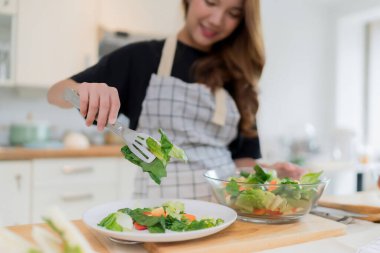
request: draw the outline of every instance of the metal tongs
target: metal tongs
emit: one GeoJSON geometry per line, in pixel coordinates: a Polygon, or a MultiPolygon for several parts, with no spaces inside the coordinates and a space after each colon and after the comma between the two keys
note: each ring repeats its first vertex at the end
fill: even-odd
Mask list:
{"type": "MultiPolygon", "coordinates": [[[[145,134],[137,132],[125,126],[118,121],[117,120],[115,124],[111,124],[107,123],[106,127],[112,132],[122,138],[132,152],[139,158],[146,163],[150,163],[157,157],[150,152],[147,148],[146,140],[149,136],[145,134]]],[[[76,91],[67,87],[64,91],[64,99],[72,104],[75,108],[80,109],[80,98],[76,91]]]]}

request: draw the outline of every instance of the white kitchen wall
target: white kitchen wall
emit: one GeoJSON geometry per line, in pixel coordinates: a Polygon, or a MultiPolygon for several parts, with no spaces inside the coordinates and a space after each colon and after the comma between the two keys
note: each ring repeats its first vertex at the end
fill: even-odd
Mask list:
{"type": "Polygon", "coordinates": [[[183,23],[183,12],[181,6],[181,1],[165,0],[154,1],[150,0],[100,0],[100,25],[104,28],[110,30],[120,30],[135,33],[139,33],[153,35],[168,35],[180,29],[183,23]]]}
{"type": "Polygon", "coordinates": [[[283,1],[267,0],[262,2],[262,15],[264,36],[267,56],[267,61],[261,81],[260,108],[258,120],[260,133],[263,141],[263,150],[264,156],[277,156],[272,154],[277,138],[301,138],[305,133],[305,126],[310,123],[315,127],[318,140],[322,145],[326,140],[332,125],[334,74],[334,25],[328,8],[319,1],[306,0],[289,0],[283,1]]]}
{"type": "Polygon", "coordinates": [[[380,1],[364,0],[362,1],[352,1],[343,8],[335,8],[336,18],[338,26],[337,41],[337,68],[336,79],[335,120],[335,124],[340,127],[350,128],[356,132],[361,142],[367,144],[380,142],[379,138],[369,141],[368,138],[375,137],[365,130],[370,131],[368,125],[379,116],[370,114],[375,108],[370,108],[366,109],[367,102],[373,94],[366,94],[366,86],[370,86],[371,77],[366,74],[372,75],[371,70],[367,70],[368,64],[375,59],[375,55],[366,56],[370,52],[369,43],[365,39],[368,35],[366,34],[367,24],[380,21],[380,1]]]}

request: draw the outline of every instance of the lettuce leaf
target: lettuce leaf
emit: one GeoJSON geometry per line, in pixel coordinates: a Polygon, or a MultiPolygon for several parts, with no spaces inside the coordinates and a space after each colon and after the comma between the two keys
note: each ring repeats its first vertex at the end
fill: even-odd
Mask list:
{"type": "Polygon", "coordinates": [[[259,165],[255,165],[254,168],[255,173],[250,174],[247,178],[247,181],[245,182],[252,184],[263,184],[269,181],[273,177],[272,174],[268,173],[265,172],[259,165]]]}
{"type": "Polygon", "coordinates": [[[169,215],[166,219],[166,228],[170,230],[178,232],[187,231],[201,230],[202,229],[214,227],[224,223],[224,220],[219,218],[215,220],[215,219],[211,218],[207,218],[199,220],[195,220],[188,224],[183,220],[179,220],[174,218],[170,216],[169,215]]]}
{"type": "Polygon", "coordinates": [[[63,245],[63,253],[83,253],[82,249],[81,249],[80,245],[74,245],[70,242],[68,241],[67,236],[68,235],[65,235],[64,231],[58,228],[51,219],[47,218],[44,218],[44,219],[47,224],[59,237],[62,241],[63,245]]]}
{"type": "Polygon", "coordinates": [[[232,197],[236,197],[238,196],[240,191],[239,190],[239,186],[235,179],[231,179],[231,181],[227,183],[226,188],[225,188],[227,193],[229,193],[232,197]]]}
{"type": "Polygon", "coordinates": [[[168,215],[179,220],[181,219],[182,215],[180,215],[184,213],[184,205],[182,202],[168,201],[162,205],[164,208],[167,214],[168,215]]]}
{"type": "Polygon", "coordinates": [[[161,182],[161,178],[167,176],[166,167],[162,161],[159,158],[155,159],[150,163],[146,163],[136,156],[128,147],[129,146],[123,146],[121,150],[127,160],[128,160],[134,164],[142,168],[143,171],[149,173],[150,177],[158,184],[162,183],[161,182]]]}
{"type": "Polygon", "coordinates": [[[265,208],[264,201],[266,196],[265,192],[259,189],[250,189],[240,193],[235,203],[236,206],[246,211],[251,212],[253,211],[253,208],[262,209],[260,208],[265,208]]]}
{"type": "Polygon", "coordinates": [[[209,218],[207,219],[202,219],[198,221],[196,220],[191,222],[185,229],[185,231],[192,231],[197,230],[214,227],[224,223],[224,220],[220,219],[221,218],[215,219],[209,218]]]}
{"type": "Polygon", "coordinates": [[[324,171],[319,171],[321,172],[312,173],[308,173],[301,176],[300,181],[301,184],[315,184],[320,182],[320,178],[319,178],[323,172],[324,171]]]}
{"type": "Polygon", "coordinates": [[[150,177],[158,184],[160,184],[162,178],[167,176],[166,167],[169,162],[171,157],[185,161],[187,161],[187,157],[184,151],[180,148],[176,146],[169,140],[167,136],[162,129],[158,129],[161,136],[160,143],[151,137],[147,138],[146,142],[148,147],[148,150],[153,153],[156,157],[151,163],[146,163],[139,158],[131,151],[127,145],[126,145],[121,148],[121,152],[123,153],[125,158],[134,164],[142,168],[143,171],[149,173],[150,177]]]}
{"type": "Polygon", "coordinates": [[[100,221],[101,222],[97,225],[105,228],[109,230],[121,232],[123,231],[123,229],[117,222],[117,218],[116,213],[112,213],[100,221]]]}

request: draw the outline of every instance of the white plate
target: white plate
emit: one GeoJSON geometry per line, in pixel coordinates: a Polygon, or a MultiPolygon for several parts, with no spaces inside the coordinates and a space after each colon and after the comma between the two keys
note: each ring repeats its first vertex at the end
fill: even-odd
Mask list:
{"type": "Polygon", "coordinates": [[[214,203],[204,201],[183,199],[133,199],[103,204],[90,209],[83,214],[83,222],[90,228],[110,238],[129,241],[144,242],[168,242],[181,241],[204,237],[218,232],[224,229],[233,223],[237,217],[237,213],[231,208],[214,203]],[[176,232],[168,230],[164,233],[150,233],[147,230],[141,231],[134,230],[130,232],[121,232],[111,231],[97,225],[101,220],[109,214],[123,208],[130,208],[130,209],[147,207],[148,208],[159,206],[168,201],[179,201],[185,204],[185,212],[194,215],[199,219],[204,218],[220,218],[224,220],[224,223],[216,227],[192,231],[180,232],[176,232]]]}

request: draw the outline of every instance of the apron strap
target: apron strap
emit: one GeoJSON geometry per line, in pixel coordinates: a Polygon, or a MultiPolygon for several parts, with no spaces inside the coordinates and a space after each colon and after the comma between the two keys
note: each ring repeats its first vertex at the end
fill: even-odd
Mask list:
{"type": "Polygon", "coordinates": [[[171,75],[172,68],[176,50],[177,42],[177,35],[175,34],[176,35],[172,35],[166,39],[164,45],[160,62],[157,74],[161,76],[167,77],[171,75]]]}
{"type": "Polygon", "coordinates": [[[216,124],[221,126],[225,125],[227,110],[226,106],[227,108],[226,92],[224,88],[218,88],[215,92],[214,97],[215,95],[215,110],[213,115],[212,122],[216,124]]]}
{"type": "MultiPolygon", "coordinates": [[[[157,73],[160,76],[167,77],[171,76],[171,73],[176,50],[177,42],[177,35],[173,34],[165,40],[165,41],[159,66],[157,73]]],[[[226,92],[224,88],[220,88],[215,91],[214,97],[215,95],[215,110],[212,118],[212,122],[216,124],[221,126],[225,125],[227,111],[226,98],[226,92]]]]}

